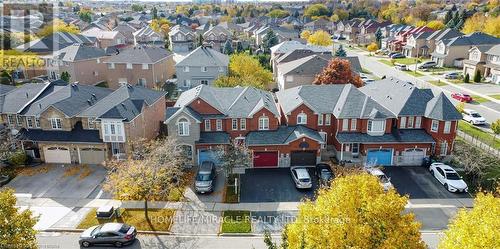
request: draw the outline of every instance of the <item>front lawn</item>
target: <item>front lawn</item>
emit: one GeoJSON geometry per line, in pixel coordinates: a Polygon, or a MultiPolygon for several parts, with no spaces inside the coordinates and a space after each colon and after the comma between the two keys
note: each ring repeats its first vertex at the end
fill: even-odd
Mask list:
{"type": "Polygon", "coordinates": [[[425,75],[417,71],[409,70],[407,71],[403,71],[406,72],[408,74],[409,74],[415,77],[420,77],[425,75]]]}
{"type": "Polygon", "coordinates": [[[79,229],[85,229],[97,225],[110,222],[126,223],[126,224],[134,226],[137,230],[148,231],[159,231],[168,232],[170,229],[175,211],[171,209],[148,209],[149,222],[145,217],[143,209],[120,209],[121,215],[120,219],[115,217],[111,219],[96,219],[96,210],[95,208],[90,211],[77,227],[79,229]]]}
{"type": "Polygon", "coordinates": [[[474,102],[481,103],[487,102],[491,100],[488,100],[488,99],[475,95],[470,96],[472,97],[474,102]]]}
{"type": "Polygon", "coordinates": [[[251,231],[251,227],[250,212],[248,211],[224,211],[223,214],[223,221],[221,231],[223,233],[250,233],[251,231]]]}
{"type": "Polygon", "coordinates": [[[496,99],[500,100],[500,94],[495,94],[493,95],[488,95],[491,97],[495,99],[496,99]]]}
{"type": "MultiPolygon", "coordinates": [[[[394,66],[394,63],[397,63],[408,65],[413,65],[416,63],[416,59],[414,58],[406,58],[392,59],[388,58],[390,59],[380,59],[379,61],[385,64],[390,66],[394,66]],[[394,62],[393,64],[392,62],[393,60],[394,62]]],[[[422,63],[424,60],[419,59],[419,62],[417,63],[422,63]]]]}
{"type": "Polygon", "coordinates": [[[496,138],[491,134],[484,131],[470,124],[463,121],[460,121],[458,126],[459,130],[460,130],[469,135],[492,147],[498,149],[500,149],[500,138],[496,138]]]}
{"type": "Polygon", "coordinates": [[[395,65],[390,61],[386,59],[381,59],[379,60],[378,61],[392,67],[393,66],[395,65]]]}
{"type": "Polygon", "coordinates": [[[436,86],[443,86],[448,85],[444,82],[439,80],[434,80],[430,81],[427,81],[430,83],[436,86]]]}

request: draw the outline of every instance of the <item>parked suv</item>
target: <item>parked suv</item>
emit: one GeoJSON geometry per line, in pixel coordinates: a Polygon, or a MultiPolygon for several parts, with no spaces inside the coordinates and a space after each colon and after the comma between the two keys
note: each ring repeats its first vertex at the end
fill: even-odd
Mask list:
{"type": "Polygon", "coordinates": [[[329,185],[330,181],[334,178],[334,175],[330,166],[331,165],[329,165],[325,163],[321,163],[316,165],[316,176],[318,177],[319,183],[323,186],[329,185]]]}
{"type": "Polygon", "coordinates": [[[463,120],[470,123],[470,124],[477,125],[481,125],[485,124],[486,121],[484,117],[483,117],[477,112],[473,110],[469,109],[464,109],[463,112],[463,120]]]}
{"type": "Polygon", "coordinates": [[[198,171],[196,175],[195,184],[195,191],[199,193],[204,193],[213,192],[213,191],[215,184],[216,172],[216,168],[214,163],[210,161],[203,161],[200,165],[198,171]]]}
{"type": "Polygon", "coordinates": [[[432,68],[437,66],[437,63],[433,61],[426,61],[428,62],[424,62],[418,66],[418,69],[425,69],[432,68]]]}
{"type": "Polygon", "coordinates": [[[396,69],[399,70],[403,71],[407,71],[408,69],[407,65],[399,63],[394,63],[396,69]]]}

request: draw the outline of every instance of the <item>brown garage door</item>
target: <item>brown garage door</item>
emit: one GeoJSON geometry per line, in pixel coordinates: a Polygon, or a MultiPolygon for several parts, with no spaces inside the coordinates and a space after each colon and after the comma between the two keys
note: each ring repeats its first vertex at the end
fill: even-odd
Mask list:
{"type": "Polygon", "coordinates": [[[291,153],[291,166],[312,166],[316,165],[316,152],[314,151],[297,151],[291,153]]]}
{"type": "Polygon", "coordinates": [[[105,153],[104,149],[100,148],[95,148],[89,147],[91,148],[81,148],[80,151],[80,163],[85,164],[100,164],[104,162],[105,160],[105,153]]]}

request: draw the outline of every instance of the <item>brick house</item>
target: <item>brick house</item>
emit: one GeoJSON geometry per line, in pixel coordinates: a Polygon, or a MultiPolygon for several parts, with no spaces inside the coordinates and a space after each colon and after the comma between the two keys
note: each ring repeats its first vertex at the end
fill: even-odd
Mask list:
{"type": "Polygon", "coordinates": [[[484,77],[491,82],[495,84],[500,84],[500,45],[495,45],[487,51],[486,50],[487,57],[485,67],[484,65],[485,69],[484,77]]]}
{"type": "Polygon", "coordinates": [[[463,75],[469,74],[469,77],[473,78],[476,73],[477,72],[481,73],[480,74],[482,78],[485,73],[485,66],[488,55],[485,53],[493,47],[493,45],[479,45],[477,46],[473,46],[468,52],[468,58],[464,60],[463,61],[463,75]]]}
{"type": "Polygon", "coordinates": [[[96,38],[98,47],[103,48],[126,44],[126,37],[121,33],[117,31],[102,30],[98,28],[92,28],[80,33],[83,35],[92,38],[96,38]]]}

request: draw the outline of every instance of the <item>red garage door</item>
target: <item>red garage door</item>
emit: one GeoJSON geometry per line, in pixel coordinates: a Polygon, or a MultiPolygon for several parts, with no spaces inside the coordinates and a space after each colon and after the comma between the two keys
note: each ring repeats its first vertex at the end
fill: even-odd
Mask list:
{"type": "Polygon", "coordinates": [[[278,165],[278,152],[254,152],[253,159],[254,167],[277,167],[278,165]]]}

